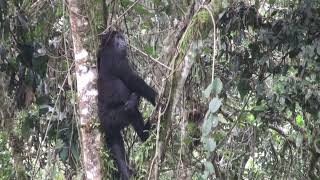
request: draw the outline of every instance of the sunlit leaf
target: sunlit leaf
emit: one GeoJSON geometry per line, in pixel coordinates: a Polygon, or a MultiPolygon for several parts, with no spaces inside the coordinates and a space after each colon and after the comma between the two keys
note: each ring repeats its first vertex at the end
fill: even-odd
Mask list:
{"type": "Polygon", "coordinates": [[[220,114],[218,115],[219,119],[219,122],[226,124],[229,123],[227,121],[222,114],[220,114]]]}
{"type": "Polygon", "coordinates": [[[211,113],[215,113],[221,106],[222,104],[222,100],[221,100],[218,98],[213,98],[209,104],[209,109],[211,113]]]}
{"type": "Polygon", "coordinates": [[[253,114],[249,113],[248,113],[246,117],[247,121],[252,123],[255,122],[255,116],[253,114]]]}
{"type": "Polygon", "coordinates": [[[300,114],[298,114],[296,118],[296,122],[299,127],[304,127],[304,120],[302,115],[300,114]]]}
{"type": "Polygon", "coordinates": [[[212,115],[212,128],[214,128],[218,126],[219,121],[219,117],[216,115],[212,115]]]}

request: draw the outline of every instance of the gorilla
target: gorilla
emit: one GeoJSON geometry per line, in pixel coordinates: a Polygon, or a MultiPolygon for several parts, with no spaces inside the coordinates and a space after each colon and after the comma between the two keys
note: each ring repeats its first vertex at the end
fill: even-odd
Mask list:
{"type": "Polygon", "coordinates": [[[117,31],[110,31],[103,35],[97,57],[98,75],[98,112],[102,127],[105,133],[107,145],[111,152],[115,160],[122,179],[129,180],[132,173],[126,163],[126,156],[123,139],[121,134],[121,130],[131,124],[141,140],[144,142],[149,136],[150,122],[145,123],[141,114],[138,109],[140,96],[145,98],[154,105],[156,99],[157,93],[140,78],[132,69],[129,64],[127,56],[127,44],[122,33],[117,31]]]}

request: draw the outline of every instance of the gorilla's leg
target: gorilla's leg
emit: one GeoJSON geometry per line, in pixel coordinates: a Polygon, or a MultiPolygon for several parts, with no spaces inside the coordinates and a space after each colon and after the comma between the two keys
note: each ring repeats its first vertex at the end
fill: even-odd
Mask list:
{"type": "Polygon", "coordinates": [[[110,109],[104,110],[106,111],[99,116],[103,116],[99,118],[104,120],[102,122],[102,127],[104,128],[105,132],[112,131],[114,130],[112,129],[122,129],[128,126],[129,124],[129,120],[126,112],[123,107],[120,107],[116,109],[110,109]]]}
{"type": "Polygon", "coordinates": [[[125,150],[123,140],[120,131],[120,129],[116,130],[111,130],[110,133],[106,133],[107,144],[111,151],[111,152],[113,155],[123,180],[129,180],[131,175],[131,171],[130,170],[126,164],[126,160],[125,159],[126,155],[125,154],[125,150]]]}
{"type": "Polygon", "coordinates": [[[129,121],[129,117],[136,113],[136,111],[138,108],[139,98],[135,93],[131,93],[131,94],[128,99],[125,103],[120,103],[116,105],[113,105],[112,108],[105,108],[105,106],[101,105],[99,105],[99,115],[100,119],[103,119],[103,126],[108,127],[107,129],[116,127],[117,128],[123,128],[128,126],[130,122],[129,121]]]}
{"type": "Polygon", "coordinates": [[[149,131],[151,126],[149,121],[145,124],[142,116],[137,107],[135,111],[133,112],[135,113],[130,114],[130,122],[136,132],[140,138],[143,142],[147,140],[149,136],[149,131]]]}

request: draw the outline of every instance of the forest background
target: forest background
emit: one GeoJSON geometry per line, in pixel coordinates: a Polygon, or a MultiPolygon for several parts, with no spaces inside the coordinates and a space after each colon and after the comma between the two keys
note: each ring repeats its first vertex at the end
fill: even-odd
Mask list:
{"type": "MultiPolygon", "coordinates": [[[[320,175],[320,12],[320,0],[266,0],[262,1],[210,0],[195,1],[191,0],[164,1],[158,0],[120,0],[77,0],[64,1],[52,0],[0,0],[0,179],[79,179],[90,174],[103,179],[110,179],[115,167],[103,143],[95,110],[87,120],[79,115],[79,102],[82,98],[78,88],[81,81],[76,75],[80,63],[74,60],[78,52],[76,46],[87,51],[86,61],[90,70],[95,71],[96,55],[99,45],[101,32],[116,27],[122,29],[129,45],[129,59],[139,75],[160,94],[156,108],[142,100],[140,110],[146,119],[151,120],[155,126],[150,137],[145,143],[140,143],[130,127],[123,132],[130,165],[135,169],[135,179],[318,179],[320,175]],[[83,28],[75,32],[71,24],[76,24],[83,28]],[[92,152],[88,157],[85,147],[92,152]],[[90,162],[94,164],[95,168],[89,168],[90,162]],[[85,141],[91,138],[96,140],[92,142],[85,141]],[[76,12],[71,7],[78,8],[76,12]]],[[[93,100],[87,107],[93,108],[97,106],[93,100]]]]}

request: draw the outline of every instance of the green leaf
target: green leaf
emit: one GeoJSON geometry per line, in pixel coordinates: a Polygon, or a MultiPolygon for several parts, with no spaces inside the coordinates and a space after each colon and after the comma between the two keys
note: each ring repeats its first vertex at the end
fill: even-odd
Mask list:
{"type": "Polygon", "coordinates": [[[28,138],[31,134],[31,132],[34,126],[35,120],[36,122],[36,117],[32,116],[33,115],[29,115],[24,119],[23,124],[21,127],[21,132],[23,137],[28,138]]]}
{"type": "Polygon", "coordinates": [[[207,119],[205,119],[202,125],[202,135],[205,136],[209,135],[209,134],[211,131],[213,123],[212,124],[213,119],[212,121],[212,115],[210,114],[207,119]]]}
{"type": "Polygon", "coordinates": [[[217,127],[219,122],[219,117],[216,115],[211,115],[212,127],[213,128],[217,127]]]}
{"type": "Polygon", "coordinates": [[[219,117],[216,115],[214,115],[210,113],[207,117],[202,125],[202,135],[205,136],[209,135],[212,129],[213,128],[217,127],[219,122],[219,117]]]}
{"type": "Polygon", "coordinates": [[[137,4],[134,8],[136,12],[137,12],[142,15],[149,15],[152,13],[148,13],[150,12],[146,9],[145,9],[143,5],[139,4],[137,4]]]}
{"type": "Polygon", "coordinates": [[[220,122],[224,124],[227,124],[228,122],[227,121],[222,114],[218,114],[219,119],[219,123],[220,122]]]}
{"type": "Polygon", "coordinates": [[[221,80],[219,79],[221,78],[217,78],[213,80],[212,85],[212,91],[215,95],[219,95],[221,92],[223,88],[223,85],[221,80]]]}
{"type": "Polygon", "coordinates": [[[214,97],[216,98],[213,98],[209,104],[209,110],[211,113],[215,113],[221,106],[222,104],[222,100],[218,99],[220,98],[214,97]]]}
{"type": "Polygon", "coordinates": [[[147,45],[144,49],[147,54],[154,58],[157,58],[157,55],[155,50],[153,46],[147,45]]]}
{"type": "Polygon", "coordinates": [[[286,116],[287,118],[291,118],[292,114],[293,114],[292,111],[288,110],[286,112],[286,116]]]}
{"type": "Polygon", "coordinates": [[[205,150],[209,151],[207,152],[212,152],[214,151],[216,147],[216,143],[214,139],[210,137],[206,138],[204,138],[203,141],[205,150]]]}
{"type": "Polygon", "coordinates": [[[209,175],[209,172],[208,171],[204,171],[203,175],[201,177],[202,179],[200,180],[204,180],[208,179],[209,175]]]}
{"type": "Polygon", "coordinates": [[[246,118],[248,122],[253,123],[255,122],[255,116],[253,114],[249,113],[248,113],[246,117],[246,118]]]}
{"type": "Polygon", "coordinates": [[[65,162],[67,160],[68,156],[68,148],[62,148],[62,149],[59,154],[61,159],[61,160],[65,162]]]}
{"type": "Polygon", "coordinates": [[[61,139],[57,139],[55,147],[55,149],[59,150],[59,149],[63,148],[64,144],[62,140],[61,139]]]}
{"type": "Polygon", "coordinates": [[[209,84],[207,88],[203,91],[203,94],[205,98],[209,98],[213,88],[213,85],[211,84],[209,84]]]}
{"type": "Polygon", "coordinates": [[[212,163],[208,161],[206,161],[204,162],[205,170],[206,171],[210,172],[208,173],[211,174],[214,172],[214,168],[212,163]]]}
{"type": "Polygon", "coordinates": [[[304,120],[302,115],[298,114],[296,118],[296,122],[299,127],[304,127],[304,120]]]}
{"type": "Polygon", "coordinates": [[[269,0],[269,4],[272,5],[277,1],[275,0],[269,0]]]}
{"type": "Polygon", "coordinates": [[[73,143],[71,147],[71,151],[74,159],[75,157],[76,161],[79,161],[80,159],[80,155],[79,146],[78,148],[77,144],[73,143]]]}
{"type": "Polygon", "coordinates": [[[255,111],[263,111],[267,108],[265,104],[260,104],[262,105],[258,105],[253,108],[255,111]]]}
{"type": "MultiPolygon", "coordinates": [[[[140,14],[144,15],[148,15],[150,14],[149,11],[144,8],[144,6],[139,3],[136,3],[133,7],[134,10],[140,14]]],[[[127,8],[133,4],[135,2],[132,2],[128,0],[122,0],[121,3],[121,5],[125,8],[127,8]]]]}

